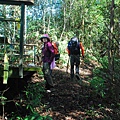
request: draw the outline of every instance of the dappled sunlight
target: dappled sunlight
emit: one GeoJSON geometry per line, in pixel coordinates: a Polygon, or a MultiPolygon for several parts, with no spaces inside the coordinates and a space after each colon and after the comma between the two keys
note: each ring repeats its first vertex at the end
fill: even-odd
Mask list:
{"type": "Polygon", "coordinates": [[[82,79],[81,82],[75,78],[74,78],[73,82],[71,79],[70,81],[70,72],[66,73],[66,68],[58,69],[60,68],[54,68],[52,72],[53,80],[55,85],[53,89],[52,93],[49,94],[45,93],[45,94],[42,101],[43,101],[43,103],[46,107],[40,113],[40,115],[48,115],[52,117],[53,119],[54,120],[78,120],[91,119],[89,120],[98,119],[104,119],[105,116],[103,111],[105,111],[105,108],[101,109],[98,107],[101,102],[102,104],[102,99],[96,98],[94,98],[94,93],[90,86],[90,84],[91,83],[87,82],[87,77],[91,78],[92,73],[93,72],[88,69],[86,69],[80,68],[80,74],[82,79]],[[92,111],[90,110],[93,109],[92,111]],[[94,105],[94,109],[93,107],[94,105]],[[46,110],[48,111],[45,111],[46,110]]]}
{"type": "MultiPolygon", "coordinates": [[[[109,106],[109,104],[107,105],[106,103],[102,104],[103,100],[100,97],[96,98],[96,96],[93,89],[91,89],[90,82],[89,84],[88,80],[92,79],[93,74],[92,72],[95,66],[90,64],[85,64],[82,66],[80,66],[80,76],[81,80],[77,80],[75,77],[73,80],[70,80],[70,67],[68,68],[68,72],[66,72],[66,67],[64,66],[63,68],[55,67],[52,71],[53,80],[55,85],[52,93],[48,95],[49,97],[49,98],[45,96],[43,99],[44,103],[48,103],[49,101],[49,104],[47,104],[47,108],[46,109],[50,110],[50,113],[48,115],[52,116],[53,120],[63,120],[61,119],[68,120],[82,120],[87,119],[91,120],[96,119],[104,119],[105,117],[105,116],[104,111],[106,111],[104,107],[105,106],[109,106]],[[101,104],[104,106],[99,107],[98,108],[99,104],[101,104]],[[91,110],[92,108],[92,112],[91,110]]],[[[106,114],[110,114],[107,112],[105,112],[106,114]]],[[[45,112],[44,110],[43,112],[45,112]]]]}
{"type": "Polygon", "coordinates": [[[88,69],[80,69],[80,75],[83,75],[87,76],[92,75],[92,72],[88,69]]]}

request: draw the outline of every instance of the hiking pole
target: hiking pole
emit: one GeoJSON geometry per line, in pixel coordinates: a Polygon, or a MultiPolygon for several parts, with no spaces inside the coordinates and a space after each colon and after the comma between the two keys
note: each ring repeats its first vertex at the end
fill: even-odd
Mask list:
{"type": "Polygon", "coordinates": [[[66,73],[68,73],[68,70],[70,57],[68,59],[66,70],[66,73]]]}
{"type": "Polygon", "coordinates": [[[81,63],[81,67],[83,72],[82,71],[83,79],[84,81],[84,60],[82,59],[81,63]]]}

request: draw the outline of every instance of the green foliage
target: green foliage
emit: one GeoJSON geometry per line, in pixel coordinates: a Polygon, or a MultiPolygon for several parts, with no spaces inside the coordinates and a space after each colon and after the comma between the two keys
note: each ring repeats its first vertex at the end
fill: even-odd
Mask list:
{"type": "Polygon", "coordinates": [[[101,69],[97,68],[93,71],[94,77],[90,80],[89,81],[91,85],[91,88],[92,86],[95,90],[95,94],[99,94],[101,97],[105,97],[105,92],[104,91],[106,86],[105,85],[105,80],[101,77],[103,76],[100,76],[102,73],[101,69]]]}
{"type": "Polygon", "coordinates": [[[40,83],[38,83],[32,84],[34,83],[30,84],[27,86],[26,91],[24,91],[26,95],[27,100],[25,104],[26,104],[26,108],[31,110],[31,112],[34,112],[34,108],[40,105],[41,103],[41,99],[43,95],[44,89],[40,83]]]}
{"type": "Polygon", "coordinates": [[[91,85],[91,88],[92,86],[95,90],[95,93],[101,95],[99,96],[105,97],[105,92],[104,91],[105,87],[104,80],[102,78],[98,77],[94,77],[93,79],[89,81],[91,85]]]}
{"type": "Polygon", "coordinates": [[[6,103],[7,101],[7,98],[3,96],[0,96],[0,103],[3,107],[6,103]]]}
{"type": "Polygon", "coordinates": [[[102,67],[102,68],[107,69],[108,67],[108,57],[106,56],[102,57],[104,58],[100,58],[99,62],[101,63],[102,67]]]}
{"type": "Polygon", "coordinates": [[[119,85],[120,83],[120,72],[119,74],[120,68],[120,59],[116,59],[115,57],[114,62],[114,68],[115,76],[114,76],[116,81],[117,81],[119,85]]]}
{"type": "Polygon", "coordinates": [[[43,72],[41,68],[38,72],[39,75],[42,76],[43,76],[43,72]]]}
{"type": "Polygon", "coordinates": [[[27,115],[26,113],[26,117],[23,117],[22,115],[22,117],[14,113],[13,114],[13,118],[12,116],[10,120],[16,119],[19,120],[51,120],[53,119],[49,116],[42,116],[34,109],[37,107],[39,107],[39,111],[41,110],[40,107],[41,106],[42,106],[41,100],[43,96],[44,91],[45,93],[43,85],[45,83],[29,83],[25,91],[24,90],[25,94],[25,98],[26,98],[24,101],[22,97],[20,100],[21,102],[15,104],[18,106],[19,106],[19,108],[23,109],[23,105],[26,109],[26,110],[28,109],[29,111],[27,115]]]}

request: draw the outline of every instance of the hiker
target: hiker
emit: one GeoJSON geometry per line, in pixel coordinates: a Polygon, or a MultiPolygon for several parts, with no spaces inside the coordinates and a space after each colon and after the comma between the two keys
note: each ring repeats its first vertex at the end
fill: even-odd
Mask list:
{"type": "Polygon", "coordinates": [[[48,34],[44,34],[40,39],[43,43],[42,54],[43,70],[42,68],[43,72],[45,81],[46,79],[46,83],[45,87],[47,91],[47,92],[51,92],[51,90],[50,90],[53,86],[53,82],[51,74],[51,63],[54,62],[54,58],[55,54],[54,53],[54,49],[51,42],[50,43],[50,38],[48,34]]]}
{"type": "Polygon", "coordinates": [[[71,80],[73,80],[74,76],[74,66],[76,66],[75,70],[77,70],[75,72],[77,73],[75,75],[77,79],[81,79],[79,77],[79,72],[80,58],[81,53],[82,51],[82,56],[84,59],[84,48],[82,44],[82,42],[79,42],[77,37],[75,36],[76,37],[72,37],[70,41],[68,42],[67,51],[69,56],[70,62],[70,67],[71,65],[70,72],[71,80]]]}

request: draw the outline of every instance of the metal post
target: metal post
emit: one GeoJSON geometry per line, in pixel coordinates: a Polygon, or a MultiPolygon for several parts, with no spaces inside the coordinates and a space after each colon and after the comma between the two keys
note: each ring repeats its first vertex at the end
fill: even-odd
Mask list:
{"type": "Polygon", "coordinates": [[[23,32],[25,32],[24,37],[24,44],[26,44],[26,39],[27,27],[27,16],[26,18],[27,14],[26,12],[27,6],[25,4],[25,13],[24,11],[25,15],[25,21],[24,19],[25,22],[24,27],[25,31],[23,32]]]}
{"type": "Polygon", "coordinates": [[[22,78],[23,78],[23,49],[24,35],[24,31],[25,17],[25,4],[23,4],[25,3],[21,4],[21,21],[20,34],[20,54],[19,67],[19,77],[22,78]]]}

